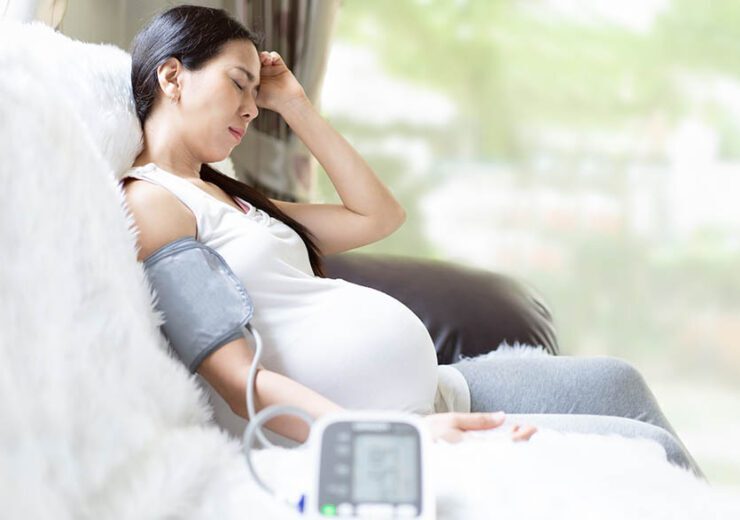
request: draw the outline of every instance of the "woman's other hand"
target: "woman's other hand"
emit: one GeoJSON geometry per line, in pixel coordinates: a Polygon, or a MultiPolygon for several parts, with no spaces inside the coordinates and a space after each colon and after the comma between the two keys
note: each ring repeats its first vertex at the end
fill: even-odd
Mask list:
{"type": "Polygon", "coordinates": [[[266,108],[279,113],[289,103],[294,100],[302,100],[306,98],[304,89],[289,69],[280,55],[274,51],[261,51],[259,55],[261,66],[259,92],[255,101],[259,108],[266,108]]]}
{"type": "MultiPolygon", "coordinates": [[[[505,412],[487,413],[471,413],[449,412],[447,413],[432,414],[422,417],[428,426],[433,440],[443,439],[448,442],[456,443],[462,440],[464,432],[470,430],[484,430],[500,427],[505,421],[505,412]]],[[[511,436],[514,441],[527,441],[537,430],[536,426],[528,425],[523,426],[516,424],[511,429],[511,436]]]]}

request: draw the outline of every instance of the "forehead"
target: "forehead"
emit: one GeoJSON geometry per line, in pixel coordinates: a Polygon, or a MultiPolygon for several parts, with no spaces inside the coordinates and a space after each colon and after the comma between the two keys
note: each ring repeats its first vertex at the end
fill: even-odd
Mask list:
{"type": "Polygon", "coordinates": [[[234,40],[225,44],[222,48],[216,60],[220,64],[227,67],[240,66],[254,73],[259,74],[260,66],[259,57],[255,46],[251,41],[245,40],[234,40]]]}

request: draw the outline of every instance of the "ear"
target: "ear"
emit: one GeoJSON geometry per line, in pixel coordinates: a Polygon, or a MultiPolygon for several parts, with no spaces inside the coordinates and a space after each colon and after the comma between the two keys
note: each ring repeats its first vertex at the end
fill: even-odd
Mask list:
{"type": "Polygon", "coordinates": [[[180,96],[181,82],[181,76],[183,69],[181,62],[176,58],[170,57],[157,68],[158,82],[165,96],[169,98],[180,96]]]}

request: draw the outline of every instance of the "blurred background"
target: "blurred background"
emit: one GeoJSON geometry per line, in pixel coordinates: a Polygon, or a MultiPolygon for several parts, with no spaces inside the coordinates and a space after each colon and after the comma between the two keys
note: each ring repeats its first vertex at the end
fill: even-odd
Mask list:
{"type": "MultiPolygon", "coordinates": [[[[740,491],[740,108],[740,3],[735,0],[269,0],[213,0],[189,3],[226,8],[245,23],[266,33],[268,47],[281,53],[329,122],[355,146],[408,211],[407,222],[394,235],[357,251],[433,258],[509,274],[535,286],[553,310],[563,356],[611,355],[626,359],[640,369],[672,424],[714,485],[740,491]]],[[[340,203],[325,171],[290,139],[290,130],[274,115],[265,110],[232,156],[239,176],[286,200],[340,203]],[[254,162],[269,150],[285,162],[254,162]]],[[[156,11],[182,2],[131,0],[0,0],[1,14],[18,18],[41,19],[73,38],[128,47],[133,36],[156,11]]]]}
{"type": "MultiPolygon", "coordinates": [[[[394,235],[357,251],[392,253],[452,261],[511,274],[534,284],[552,307],[563,355],[616,355],[639,367],[667,415],[713,484],[740,489],[740,2],[732,0],[518,0],[375,0],[371,2],[344,0],[338,14],[321,97],[324,116],[358,149],[407,209],[407,222],[394,235]]],[[[340,202],[323,171],[317,178],[316,201],[340,202]]]]}

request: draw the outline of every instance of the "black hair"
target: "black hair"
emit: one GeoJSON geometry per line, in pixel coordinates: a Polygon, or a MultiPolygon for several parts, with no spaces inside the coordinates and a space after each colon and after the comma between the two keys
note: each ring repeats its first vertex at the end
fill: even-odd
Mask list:
{"type": "MultiPolygon", "coordinates": [[[[259,52],[262,42],[262,37],[231,17],[225,10],[191,5],[180,5],[157,14],[136,36],[131,44],[131,81],[137,117],[143,127],[150,114],[160,88],[156,69],[170,57],[178,59],[186,69],[193,71],[199,70],[220,53],[224,45],[233,40],[251,41],[259,52]]],[[[203,163],[200,172],[201,179],[216,185],[232,197],[236,196],[241,198],[292,228],[301,238],[306,246],[314,275],[324,277],[321,252],[314,242],[315,238],[307,228],[284,213],[260,191],[242,182],[225,175],[206,163],[203,163]]]]}

